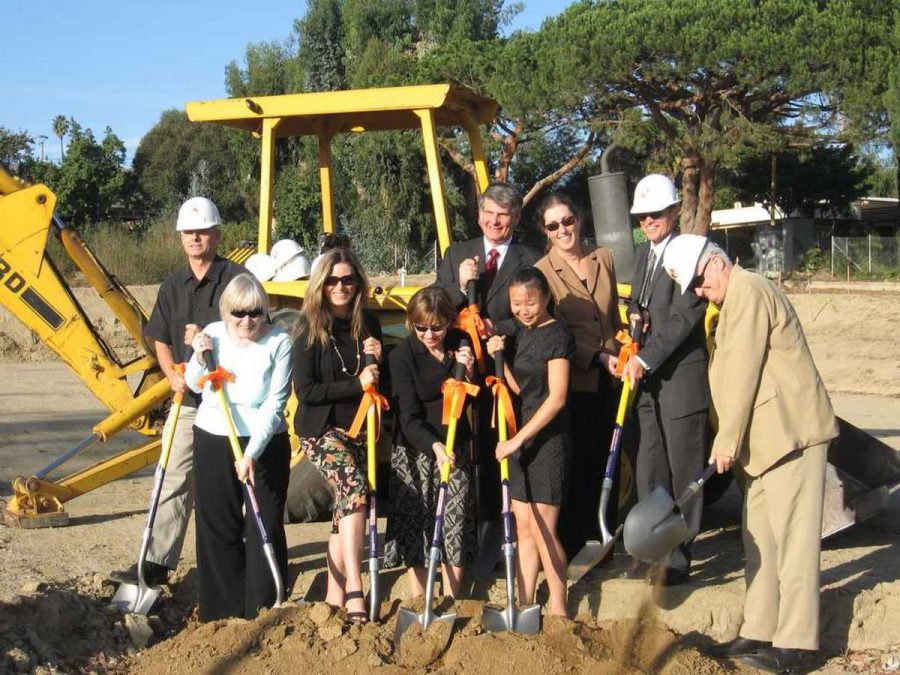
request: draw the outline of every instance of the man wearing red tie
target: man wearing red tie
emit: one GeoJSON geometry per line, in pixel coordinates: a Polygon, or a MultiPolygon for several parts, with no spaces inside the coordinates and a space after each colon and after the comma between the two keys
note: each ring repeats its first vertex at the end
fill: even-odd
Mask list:
{"type": "MultiPolygon", "coordinates": [[[[513,241],[513,231],[520,218],[523,202],[521,194],[512,186],[503,182],[494,182],[479,197],[478,224],[484,236],[451,245],[445,253],[438,271],[436,284],[447,290],[458,310],[468,305],[467,286],[470,281],[476,280],[477,303],[488,327],[501,333],[512,332],[514,327],[509,301],[508,286],[515,273],[521,268],[534,265],[541,256],[539,252],[525,245],[513,241]]],[[[494,456],[495,432],[490,426],[491,397],[489,388],[483,386],[478,401],[476,490],[480,522],[498,519],[500,511],[499,468],[494,456]]],[[[489,358],[485,365],[490,375],[493,365],[489,358]]]]}

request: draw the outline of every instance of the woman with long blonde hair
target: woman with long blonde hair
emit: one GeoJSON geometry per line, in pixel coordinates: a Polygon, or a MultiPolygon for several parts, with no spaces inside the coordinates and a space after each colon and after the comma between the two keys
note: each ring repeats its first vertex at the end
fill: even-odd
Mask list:
{"type": "Polygon", "coordinates": [[[349,249],[335,248],[325,254],[312,274],[304,301],[299,331],[294,343],[294,386],[300,404],[295,420],[295,429],[306,455],[331,486],[334,497],[332,531],[328,544],[328,583],[326,602],[336,607],[346,607],[348,620],[358,624],[367,621],[360,569],[365,525],[365,507],[368,495],[365,435],[352,439],[348,433],[366,387],[377,383],[382,352],[380,324],[374,314],[365,309],[369,286],[364,272],[356,257],[349,249]],[[365,366],[365,355],[375,356],[376,364],[365,366]]]}

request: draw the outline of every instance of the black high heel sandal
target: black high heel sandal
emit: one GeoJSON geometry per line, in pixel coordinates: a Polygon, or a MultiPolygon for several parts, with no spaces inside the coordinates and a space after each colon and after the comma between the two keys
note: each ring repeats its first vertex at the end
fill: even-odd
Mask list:
{"type": "MultiPolygon", "coordinates": [[[[355,625],[363,625],[368,623],[368,613],[364,611],[353,612],[347,611],[345,623],[355,625]]],[[[365,598],[364,593],[360,590],[345,593],[345,608],[348,601],[355,600],[364,600],[365,598]]]]}

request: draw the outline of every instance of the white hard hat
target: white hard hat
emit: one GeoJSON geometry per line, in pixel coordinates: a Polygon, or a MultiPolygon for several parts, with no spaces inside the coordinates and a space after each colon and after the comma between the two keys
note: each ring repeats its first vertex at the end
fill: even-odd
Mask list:
{"type": "Polygon", "coordinates": [[[686,292],[697,275],[697,268],[700,257],[708,241],[707,237],[693,234],[682,234],[671,239],[664,251],[662,263],[665,270],[674,281],[679,284],[682,294],[686,292]]]}
{"type": "Polygon", "coordinates": [[[281,239],[274,244],[271,249],[270,254],[274,259],[280,263],[284,263],[299,254],[304,252],[303,247],[292,239],[281,239]]]}
{"type": "Polygon", "coordinates": [[[310,276],[310,264],[308,260],[302,253],[298,253],[287,261],[279,264],[275,261],[278,266],[273,278],[274,281],[292,281],[310,276]]]}
{"type": "Polygon", "coordinates": [[[277,267],[276,261],[269,255],[261,253],[255,253],[248,258],[243,266],[260,281],[263,282],[271,280],[275,274],[277,267]]]}
{"type": "Polygon", "coordinates": [[[220,214],[215,204],[209,199],[202,197],[193,197],[184,202],[179,210],[176,226],[177,231],[205,230],[221,224],[220,214]]]}
{"type": "Polygon", "coordinates": [[[635,188],[633,203],[630,213],[634,215],[659,212],[681,201],[678,196],[677,190],[672,180],[667,176],[660,174],[650,174],[640,180],[635,188]]]}

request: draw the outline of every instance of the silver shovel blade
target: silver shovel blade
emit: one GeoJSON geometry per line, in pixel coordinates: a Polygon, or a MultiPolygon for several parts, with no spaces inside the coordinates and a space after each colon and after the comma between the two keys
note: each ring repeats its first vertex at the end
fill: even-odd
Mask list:
{"type": "Polygon", "coordinates": [[[133,613],[147,615],[159,596],[161,588],[152,586],[146,586],[142,589],[139,585],[123,583],[119,586],[111,602],[121,613],[133,613]]]}
{"type": "Polygon", "coordinates": [[[588,572],[606,557],[613,548],[618,537],[622,531],[623,526],[619,526],[615,533],[604,543],[596,540],[587,542],[583,548],[575,555],[569,564],[567,570],[567,578],[572,584],[576,583],[588,572]]]}
{"type": "Polygon", "coordinates": [[[665,557],[676,546],[684,542],[689,537],[689,528],[673,499],[663,488],[657,487],[633,507],[627,516],[624,528],[623,541],[627,552],[635,558],[648,563],[655,563],[665,557]]]}
{"type": "Polygon", "coordinates": [[[541,606],[536,604],[521,609],[513,608],[501,609],[488,606],[484,606],[482,619],[485,632],[513,632],[530,635],[536,634],[540,631],[541,621],[541,606]]]}
{"type": "MultiPolygon", "coordinates": [[[[401,649],[402,639],[405,633],[413,626],[417,624],[421,626],[426,630],[426,616],[424,612],[419,614],[412,610],[404,608],[400,608],[394,634],[394,640],[396,648],[401,649]]],[[[457,613],[449,613],[441,615],[432,613],[428,621],[429,627],[435,623],[442,622],[450,624],[450,629],[446,634],[446,642],[448,643],[457,617],[457,613]]]]}

